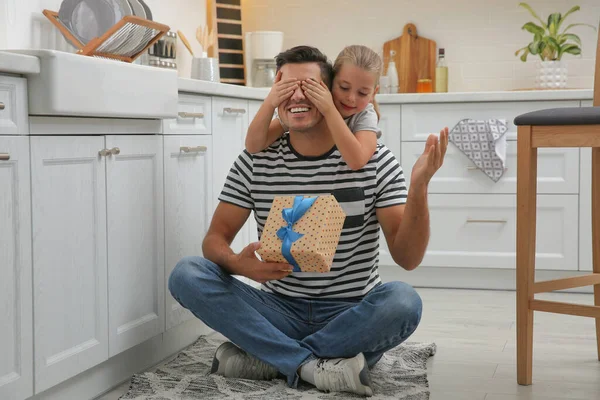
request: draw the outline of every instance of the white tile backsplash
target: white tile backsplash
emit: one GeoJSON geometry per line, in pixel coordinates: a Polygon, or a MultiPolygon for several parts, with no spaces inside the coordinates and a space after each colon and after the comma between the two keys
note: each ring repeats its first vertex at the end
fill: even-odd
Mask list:
{"type": "MultiPolygon", "coordinates": [[[[529,43],[531,35],[521,29],[524,23],[535,20],[525,9],[518,7],[519,1],[495,0],[453,0],[426,0],[419,2],[404,0],[373,0],[369,2],[358,0],[242,0],[244,31],[275,30],[284,32],[284,48],[305,44],[317,46],[333,60],[344,46],[351,44],[364,44],[381,53],[384,42],[400,36],[405,23],[411,22],[415,24],[420,35],[436,41],[439,47],[445,47],[449,68],[449,91],[475,91],[524,89],[534,87],[535,65],[536,58],[530,56],[525,64],[515,55],[515,51],[529,43]]],[[[596,44],[598,32],[586,27],[576,27],[572,31],[580,36],[583,43],[583,53],[580,57],[565,55],[569,72],[569,87],[592,88],[596,44]]],[[[530,0],[529,4],[544,18],[552,12],[565,12],[575,5],[579,5],[582,10],[569,16],[566,23],[587,23],[597,26],[600,19],[600,3],[596,0],[530,0]]]]}

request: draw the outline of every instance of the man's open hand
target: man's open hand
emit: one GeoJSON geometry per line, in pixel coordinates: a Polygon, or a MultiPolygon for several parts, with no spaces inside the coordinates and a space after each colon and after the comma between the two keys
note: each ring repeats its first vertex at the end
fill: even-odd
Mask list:
{"type": "Polygon", "coordinates": [[[432,177],[442,165],[446,152],[448,144],[448,129],[447,127],[440,131],[439,139],[433,134],[429,135],[425,147],[423,154],[418,158],[413,167],[411,177],[411,186],[423,187],[427,187],[432,177]]]}
{"type": "Polygon", "coordinates": [[[240,253],[235,256],[236,258],[235,262],[239,265],[239,274],[260,283],[264,283],[271,280],[278,280],[287,276],[293,271],[293,267],[287,263],[276,263],[264,262],[258,259],[255,252],[260,246],[260,242],[255,242],[244,248],[240,253]]]}

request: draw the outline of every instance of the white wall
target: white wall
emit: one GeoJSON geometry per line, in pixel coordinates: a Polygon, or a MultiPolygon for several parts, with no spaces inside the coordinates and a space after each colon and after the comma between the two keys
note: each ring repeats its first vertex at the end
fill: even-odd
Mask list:
{"type": "MultiPolygon", "coordinates": [[[[58,11],[63,0],[0,0],[0,49],[49,48],[64,50],[70,50],[56,28],[49,24],[42,14],[43,9],[58,11]]],[[[152,12],[154,20],[170,26],[173,31],[181,30],[186,36],[195,52],[202,50],[195,37],[195,33],[197,26],[206,24],[206,0],[145,0],[152,12]]],[[[188,77],[191,65],[191,56],[179,40],[178,45],[178,63],[181,75],[188,77]]]]}
{"type": "MultiPolygon", "coordinates": [[[[406,23],[411,22],[415,24],[420,35],[436,41],[439,47],[445,48],[449,67],[449,91],[461,91],[511,90],[534,87],[535,59],[529,57],[527,63],[521,62],[514,54],[516,50],[528,44],[532,35],[521,30],[522,24],[534,20],[526,10],[518,6],[520,0],[424,0],[420,2],[405,0],[242,0],[244,31],[276,30],[285,32],[284,49],[301,44],[313,45],[318,47],[333,60],[344,46],[351,44],[363,44],[381,52],[384,42],[400,36],[406,23]]],[[[576,88],[592,88],[597,35],[591,28],[575,27],[572,32],[580,35],[583,42],[582,57],[567,55],[569,74],[569,86],[576,88]]],[[[569,16],[566,23],[584,22],[597,26],[600,19],[600,0],[530,0],[529,4],[544,18],[552,12],[565,12],[575,5],[581,5],[581,10],[569,16]]]]}

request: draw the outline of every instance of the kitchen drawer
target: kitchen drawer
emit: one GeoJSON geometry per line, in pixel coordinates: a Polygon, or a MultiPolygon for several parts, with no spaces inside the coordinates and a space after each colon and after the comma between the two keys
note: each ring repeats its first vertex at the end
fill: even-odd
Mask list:
{"type": "MultiPolygon", "coordinates": [[[[516,267],[516,195],[448,195],[434,194],[429,196],[429,202],[431,222],[431,238],[422,266],[512,269],[516,267]]],[[[537,208],[537,228],[536,269],[557,270],[578,270],[578,195],[538,195],[537,208]]]]}
{"type": "MultiPolygon", "coordinates": [[[[517,164],[516,159],[517,141],[507,141],[507,149],[506,170],[499,182],[494,182],[482,171],[476,168],[472,161],[463,153],[450,142],[442,167],[433,176],[429,186],[429,193],[507,193],[516,194],[516,180],[517,164]]],[[[579,190],[579,148],[545,148],[538,150],[538,193],[547,194],[577,194],[579,190]]],[[[405,142],[402,146],[402,165],[405,171],[405,176],[410,177],[412,167],[424,150],[424,142],[405,142]]]]}
{"type": "Polygon", "coordinates": [[[13,77],[3,76],[0,75],[0,135],[14,135],[21,134],[25,135],[29,133],[28,122],[27,87],[26,79],[13,77]]]}
{"type": "Polygon", "coordinates": [[[178,104],[178,117],[175,119],[168,119],[164,120],[164,134],[179,134],[208,135],[212,134],[211,111],[211,97],[184,94],[180,94],[178,104]]]}
{"type": "Polygon", "coordinates": [[[402,105],[402,141],[425,141],[430,133],[438,134],[441,129],[446,126],[451,130],[459,121],[466,118],[479,120],[494,119],[506,119],[508,129],[507,140],[516,140],[517,129],[513,123],[515,117],[521,114],[536,110],[560,107],[579,107],[580,101],[529,101],[525,102],[497,102],[459,103],[440,103],[406,104],[402,105]]]}

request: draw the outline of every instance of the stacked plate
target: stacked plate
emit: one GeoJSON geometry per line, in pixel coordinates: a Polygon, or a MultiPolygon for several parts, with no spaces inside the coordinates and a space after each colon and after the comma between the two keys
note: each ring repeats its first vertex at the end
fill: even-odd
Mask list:
{"type": "MultiPolygon", "coordinates": [[[[137,16],[145,19],[152,20],[151,10],[143,0],[63,0],[58,13],[60,20],[84,46],[92,39],[102,36],[125,16],[137,16]]],[[[109,38],[97,51],[126,56],[132,56],[142,50],[153,36],[154,30],[133,24],[128,24],[109,38]]]]}

